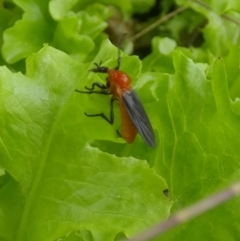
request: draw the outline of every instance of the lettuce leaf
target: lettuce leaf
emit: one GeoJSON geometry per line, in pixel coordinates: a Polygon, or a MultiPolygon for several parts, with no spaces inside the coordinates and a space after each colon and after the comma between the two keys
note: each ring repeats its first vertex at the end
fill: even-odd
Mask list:
{"type": "MultiPolygon", "coordinates": [[[[94,239],[112,240],[120,231],[131,237],[136,233],[161,219],[166,219],[170,211],[171,203],[163,193],[167,186],[165,180],[155,173],[154,169],[150,168],[146,161],[130,157],[119,157],[102,151],[91,145],[91,141],[99,139],[118,142],[115,128],[99,118],[90,119],[83,114],[93,102],[92,97],[100,102],[103,96],[93,96],[81,94],[74,91],[77,86],[95,76],[88,70],[93,64],[80,64],[72,59],[67,55],[49,46],[45,46],[39,52],[28,57],[27,62],[27,72],[25,76],[20,73],[12,73],[5,67],[1,67],[0,75],[1,85],[1,144],[0,148],[1,158],[0,165],[9,176],[0,189],[0,200],[1,212],[0,231],[2,240],[54,240],[78,230],[89,230],[94,239]]],[[[99,54],[94,61],[98,62],[99,58],[111,59],[115,62],[117,58],[109,58],[118,52],[109,42],[105,41],[99,54]]],[[[127,57],[125,62],[132,63],[140,62],[135,58],[127,57]]],[[[149,147],[144,148],[150,152],[149,147]]]]}

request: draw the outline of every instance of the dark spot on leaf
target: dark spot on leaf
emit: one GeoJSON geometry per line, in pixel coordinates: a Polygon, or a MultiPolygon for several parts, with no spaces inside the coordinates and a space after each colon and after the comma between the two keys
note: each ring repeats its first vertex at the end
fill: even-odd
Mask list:
{"type": "Polygon", "coordinates": [[[170,198],[169,194],[169,190],[168,189],[164,189],[166,190],[163,190],[163,193],[166,197],[170,198]]]}

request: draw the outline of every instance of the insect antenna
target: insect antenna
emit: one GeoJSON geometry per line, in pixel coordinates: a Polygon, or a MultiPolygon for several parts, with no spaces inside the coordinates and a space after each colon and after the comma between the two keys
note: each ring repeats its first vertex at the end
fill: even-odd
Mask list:
{"type": "Polygon", "coordinates": [[[121,51],[119,47],[118,49],[118,53],[117,66],[114,68],[117,70],[121,69],[120,68],[121,62],[122,60],[121,55],[121,51]]]}

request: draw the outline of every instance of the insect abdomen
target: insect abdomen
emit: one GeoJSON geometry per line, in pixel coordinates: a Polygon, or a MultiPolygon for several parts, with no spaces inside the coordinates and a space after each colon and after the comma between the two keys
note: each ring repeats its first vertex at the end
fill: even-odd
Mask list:
{"type": "Polygon", "coordinates": [[[127,143],[131,143],[134,141],[137,134],[137,130],[132,121],[128,113],[124,103],[121,97],[119,99],[119,103],[121,118],[121,133],[122,137],[126,140],[127,143]]]}

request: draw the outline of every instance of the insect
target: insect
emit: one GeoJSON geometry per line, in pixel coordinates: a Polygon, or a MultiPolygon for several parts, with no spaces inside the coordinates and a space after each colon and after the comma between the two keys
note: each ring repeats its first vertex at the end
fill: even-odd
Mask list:
{"type": "Polygon", "coordinates": [[[106,85],[99,82],[94,82],[90,88],[85,86],[86,91],[76,90],[77,92],[89,94],[95,94],[112,95],[110,103],[110,119],[103,113],[93,114],[89,114],[85,113],[86,116],[91,117],[95,117],[100,116],[112,125],[114,121],[113,103],[117,100],[119,104],[121,119],[121,136],[125,139],[127,143],[132,143],[136,136],[138,132],[145,142],[151,147],[155,147],[155,138],[152,126],[144,108],[136,92],[132,89],[131,84],[131,80],[129,76],[124,72],[120,70],[121,60],[120,53],[117,62],[117,66],[113,69],[109,69],[108,67],[102,66],[102,62],[98,63],[100,64],[94,63],[96,67],[90,70],[95,73],[107,73],[106,85]],[[100,90],[96,90],[97,87],[100,90]]]}

